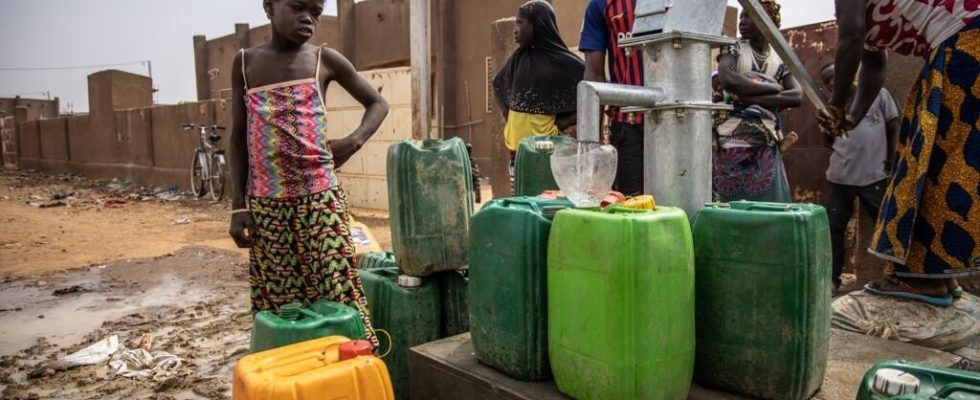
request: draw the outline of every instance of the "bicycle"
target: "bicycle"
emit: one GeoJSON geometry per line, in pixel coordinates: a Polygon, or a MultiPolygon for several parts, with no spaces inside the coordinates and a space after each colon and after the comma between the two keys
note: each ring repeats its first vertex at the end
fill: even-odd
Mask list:
{"type": "Polygon", "coordinates": [[[210,197],[215,201],[221,200],[224,190],[224,172],[226,163],[223,149],[217,146],[221,138],[218,132],[227,128],[216,125],[209,126],[187,123],[182,126],[184,130],[198,129],[199,133],[199,141],[192,161],[191,176],[191,189],[195,196],[201,197],[210,192],[210,197]],[[206,182],[208,187],[204,188],[206,182]]]}

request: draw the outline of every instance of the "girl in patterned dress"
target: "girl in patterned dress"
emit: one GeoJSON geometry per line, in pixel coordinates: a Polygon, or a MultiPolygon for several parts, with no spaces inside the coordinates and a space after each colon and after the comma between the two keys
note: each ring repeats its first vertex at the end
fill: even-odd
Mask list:
{"type": "Polygon", "coordinates": [[[276,309],[285,304],[296,302],[307,304],[323,299],[348,305],[358,310],[369,333],[369,339],[377,346],[354,259],[354,246],[349,224],[349,207],[335,173],[376,131],[387,114],[388,106],[378,91],[357,73],[351,63],[336,50],[307,44],[317,30],[325,0],[264,0],[263,5],[272,26],[272,38],[268,43],[240,51],[233,61],[233,130],[230,143],[233,204],[230,234],[240,248],[250,248],[250,284],[252,311],[276,309]],[[331,82],[337,82],[366,108],[360,126],[345,138],[328,141],[323,93],[331,82]]]}
{"type": "Polygon", "coordinates": [[[845,107],[848,95],[845,91],[834,91],[828,115],[818,115],[826,129],[837,134],[848,131],[865,116],[887,76],[886,51],[923,57],[924,66],[906,104],[901,121],[895,169],[883,200],[869,251],[891,263],[885,277],[866,286],[866,290],[873,293],[911,299],[939,306],[949,306],[962,291],[954,278],[980,274],[980,116],[980,0],[836,0],[839,35],[836,63],[835,87],[848,87],[856,75],[858,79],[857,90],[849,107],[845,107]]]}

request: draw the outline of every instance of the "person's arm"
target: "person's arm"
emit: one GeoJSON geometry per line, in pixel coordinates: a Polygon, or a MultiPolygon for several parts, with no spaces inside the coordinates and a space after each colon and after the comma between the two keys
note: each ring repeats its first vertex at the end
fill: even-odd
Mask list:
{"type": "Polygon", "coordinates": [[[585,59],[585,69],[584,80],[586,81],[599,82],[606,82],[605,60],[606,52],[604,51],[584,51],[585,59]]]}
{"type": "Polygon", "coordinates": [[[775,94],[765,94],[754,96],[745,96],[738,98],[742,103],[758,105],[770,110],[779,110],[798,107],[802,104],[802,91],[796,79],[791,74],[786,74],[782,81],[782,85],[785,89],[775,94]]]}
{"type": "Polygon", "coordinates": [[[864,44],[866,33],[865,19],[866,11],[866,0],[835,0],[838,35],[837,50],[835,56],[835,66],[834,87],[841,89],[833,92],[830,102],[829,116],[818,114],[821,123],[829,131],[836,136],[844,133],[852,128],[860,119],[848,121],[846,105],[854,79],[864,55],[864,44]]]}
{"type": "Polygon", "coordinates": [[[577,121],[577,116],[576,112],[570,112],[556,115],[555,123],[559,130],[564,132],[570,127],[576,125],[577,121]]]}
{"type": "Polygon", "coordinates": [[[607,82],[606,73],[606,53],[609,40],[609,33],[604,10],[605,4],[604,0],[590,0],[585,12],[579,44],[579,50],[583,52],[585,57],[585,63],[584,80],[595,82],[607,82]]]}
{"type": "MultiPolygon", "coordinates": [[[[504,71],[502,70],[497,72],[493,79],[493,95],[496,101],[502,116],[505,121],[509,118],[509,108],[505,100],[499,96],[499,92],[495,89],[499,86],[496,85],[505,85],[506,83],[502,81],[501,75],[504,71]]],[[[508,64],[505,63],[505,68],[508,64]]]]}
{"type": "Polygon", "coordinates": [[[882,89],[882,98],[881,104],[882,114],[886,121],[885,127],[886,143],[886,151],[885,168],[890,174],[894,169],[894,165],[897,158],[896,150],[896,146],[900,129],[901,120],[898,108],[894,100],[889,91],[882,89]]]}
{"type": "Polygon", "coordinates": [[[341,85],[350,95],[364,106],[365,111],[359,126],[345,138],[328,141],[333,153],[335,166],[339,168],[356,153],[377,130],[387,115],[389,109],[388,104],[378,91],[365,79],[359,75],[352,64],[336,50],[325,48],[322,53],[323,63],[332,69],[332,79],[341,85]]]}
{"type": "MultiPolygon", "coordinates": [[[[881,90],[885,81],[887,72],[887,54],[883,51],[864,51],[861,66],[855,97],[847,113],[847,119],[855,124],[855,125],[865,117],[868,111],[881,90]]],[[[854,126],[848,126],[849,129],[854,126]]]]}
{"type": "MultiPolygon", "coordinates": [[[[242,55],[234,58],[232,69],[232,94],[231,103],[233,124],[229,144],[229,159],[231,176],[232,196],[231,201],[233,210],[242,210],[247,209],[246,187],[248,174],[247,131],[247,113],[244,101],[244,78],[242,72],[242,55]]],[[[255,226],[251,212],[236,212],[231,217],[229,233],[239,248],[247,248],[252,246],[255,226]]]]}
{"type": "Polygon", "coordinates": [[[728,53],[720,56],[718,60],[718,83],[721,88],[740,98],[762,95],[767,95],[778,94],[783,90],[783,86],[777,84],[771,83],[758,82],[745,75],[736,72],[737,57],[734,54],[728,53]]]}

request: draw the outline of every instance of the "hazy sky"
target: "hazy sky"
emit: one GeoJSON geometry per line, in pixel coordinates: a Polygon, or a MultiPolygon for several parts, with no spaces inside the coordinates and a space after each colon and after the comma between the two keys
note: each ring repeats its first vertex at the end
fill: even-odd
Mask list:
{"type": "MultiPolygon", "coordinates": [[[[75,112],[87,111],[87,75],[106,68],[34,71],[11,71],[3,69],[102,65],[151,60],[154,85],[159,90],[155,99],[162,104],[196,100],[192,36],[199,33],[214,38],[232,33],[236,22],[250,23],[253,27],[267,22],[259,0],[0,0],[0,97],[44,97],[39,92],[50,91],[52,97],[60,97],[63,112],[72,104],[75,112]]],[[[829,0],[783,0],[783,27],[790,27],[833,19],[833,2],[829,0]]],[[[111,67],[142,74],[147,74],[147,65],[136,64],[111,67]]],[[[328,0],[328,14],[336,14],[336,0],[328,0]]]]}

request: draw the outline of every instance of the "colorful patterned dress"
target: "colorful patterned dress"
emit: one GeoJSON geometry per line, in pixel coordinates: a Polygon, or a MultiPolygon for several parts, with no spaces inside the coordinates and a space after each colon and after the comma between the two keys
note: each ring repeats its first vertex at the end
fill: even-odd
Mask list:
{"type": "Polygon", "coordinates": [[[869,251],[891,262],[896,275],[909,277],[948,278],[980,274],[980,122],[980,2],[975,0],[866,0],[866,48],[891,50],[904,55],[922,55],[926,62],[905,106],[897,149],[899,157],[881,208],[869,251]]]}
{"type": "MultiPolygon", "coordinates": [[[[369,316],[366,297],[362,293],[360,279],[356,268],[354,243],[351,234],[347,201],[334,172],[333,156],[328,145],[326,130],[326,114],[319,84],[319,54],[314,78],[291,81],[249,89],[245,78],[247,116],[248,182],[249,204],[257,229],[254,245],[250,251],[250,286],[253,311],[276,309],[285,304],[296,302],[307,304],[323,299],[348,305],[358,310],[367,328],[369,339],[377,346],[369,316]]],[[[245,77],[245,54],[242,50],[242,73],[245,77]]]]}
{"type": "MultiPolygon", "coordinates": [[[[733,99],[730,94],[725,93],[725,101],[731,103],[734,109],[730,116],[716,126],[718,149],[713,158],[713,190],[716,198],[721,201],[750,200],[786,203],[791,201],[790,189],[779,146],[783,136],[777,113],[757,105],[743,104],[733,99]]],[[[742,41],[724,50],[737,58],[736,71],[741,74],[753,73],[757,80],[770,83],[779,83],[791,73],[772,48],[765,61],[760,65],[754,61],[753,51],[748,41],[742,41]]]]}

